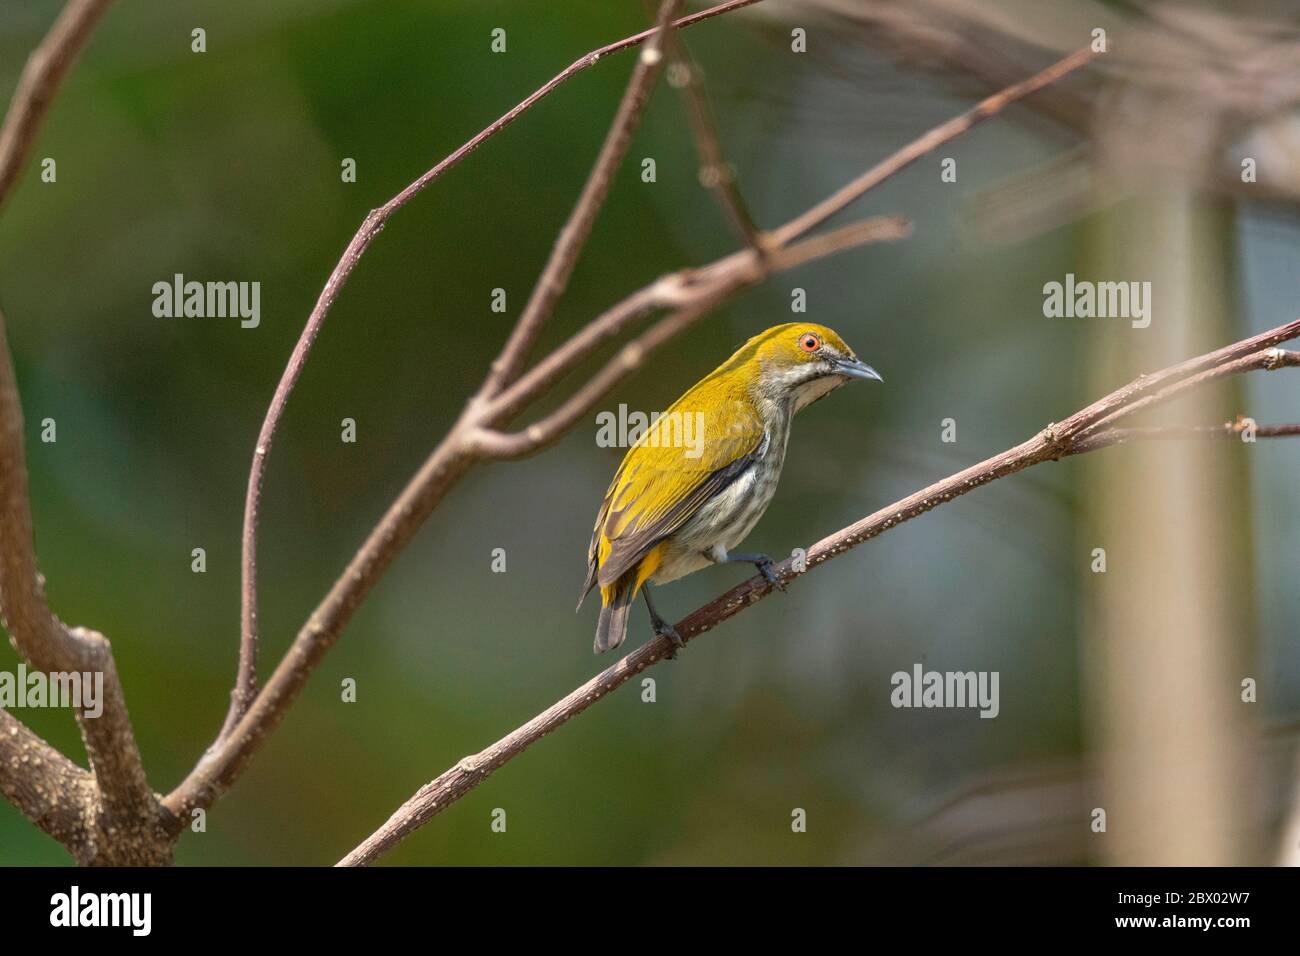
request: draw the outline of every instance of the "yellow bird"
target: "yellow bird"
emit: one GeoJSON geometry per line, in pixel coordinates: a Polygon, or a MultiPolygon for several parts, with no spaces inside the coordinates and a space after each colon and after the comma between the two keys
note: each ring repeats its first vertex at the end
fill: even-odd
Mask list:
{"type": "Polygon", "coordinates": [[[592,587],[599,585],[602,602],[593,650],[599,653],[618,646],[626,637],[629,612],[637,594],[643,593],[654,631],[680,646],[680,634],[655,611],[647,584],[662,585],[714,563],[751,562],[772,584],[777,584],[770,557],[732,552],[762,516],[774,494],[784,460],[793,415],[852,379],[883,381],[875,370],[861,362],[835,331],[817,324],[793,323],[773,327],[752,338],[719,367],[679,398],[631,447],[616,472],[598,513],[588,555],[588,575],[578,607],[592,587]]]}

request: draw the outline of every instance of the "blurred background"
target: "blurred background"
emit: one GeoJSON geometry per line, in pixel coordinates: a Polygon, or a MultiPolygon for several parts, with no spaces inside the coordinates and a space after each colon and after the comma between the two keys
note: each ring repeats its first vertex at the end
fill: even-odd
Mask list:
{"type": "MultiPolygon", "coordinates": [[[[633,683],[517,758],[386,858],[399,864],[1251,863],[1300,853],[1300,821],[1291,822],[1300,709],[1300,440],[1129,445],[1030,469],[940,508],[834,561],[653,669],[655,704],[633,683]],[[1000,672],[1000,714],[892,708],[890,676],[920,663],[928,670],[1000,672]],[[493,809],[507,811],[507,833],[490,831],[493,809]],[[807,811],[807,833],[791,832],[794,809],[807,811]]],[[[800,416],[777,498],[746,546],[782,557],[925,485],[1009,447],[1135,376],[1295,318],[1300,308],[1300,11],[1295,3],[1163,3],[769,0],[686,31],[740,186],[761,226],[776,226],[931,127],[1107,31],[1108,51],[1095,65],[943,147],[868,196],[850,215],[902,213],[916,222],[912,239],[859,249],[773,278],[699,324],[607,399],[604,408],[662,409],[750,335],[791,318],[792,290],[805,289],[808,319],[834,326],[887,383],[846,389],[800,416]],[[1153,322],[1043,317],[1043,285],[1070,274],[1092,280],[1153,282],[1153,322]],[[957,182],[940,181],[944,157],[956,159],[957,182]]],[[[325,279],[364,215],[584,52],[646,27],[642,3],[574,0],[562,9],[516,0],[300,0],[238,5],[181,1],[113,6],[66,83],[0,226],[0,290],[25,407],[38,550],[54,610],[111,638],[152,785],[169,791],[194,764],[224,718],[237,652],[239,529],[253,442],[276,381],[325,279]],[[154,317],[152,285],[174,276],[261,283],[262,323],[154,317]],[[57,159],[57,183],[40,182],[41,158],[57,159]],[[38,440],[44,418],[57,421],[57,443],[38,440]],[[190,52],[193,28],[206,29],[207,52],[190,52]],[[356,159],[357,182],[341,182],[343,159],[356,159]]],[[[612,662],[590,655],[595,609],[574,613],[594,511],[623,450],[597,447],[595,416],[538,458],[475,470],[437,511],[366,603],[244,778],[176,848],[179,864],[332,864],[425,782],[506,733],[612,662]],[[344,679],[357,680],[357,702],[340,701],[344,679]]],[[[620,53],[571,80],[398,213],[365,257],[331,312],[270,457],[260,545],[263,667],[269,669],[366,534],[460,410],[504,340],[590,167],[633,63],[620,53]],[[341,419],[357,420],[357,443],[340,442],[341,419]],[[492,289],[506,289],[508,313],[491,311],[492,289]]],[[[706,262],[736,247],[725,218],[703,188],[681,98],[661,83],[544,344],[555,344],[601,310],[666,271],[706,262]]],[[[1300,374],[1284,371],[1241,378],[1179,404],[1166,419],[1216,425],[1243,413],[1266,425],[1300,420],[1300,374]]],[[[5,98],[61,4],[23,0],[0,8],[0,80],[5,98]]],[[[0,864],[65,864],[66,853],[0,802],[0,864]]],[[[675,620],[748,575],[719,567],[659,591],[659,610],[675,620]]],[[[20,709],[15,715],[81,763],[85,758],[69,713],[20,709]]],[[[638,609],[629,645],[650,636],[638,609]]],[[[19,665],[6,641],[0,670],[19,665]]]]}

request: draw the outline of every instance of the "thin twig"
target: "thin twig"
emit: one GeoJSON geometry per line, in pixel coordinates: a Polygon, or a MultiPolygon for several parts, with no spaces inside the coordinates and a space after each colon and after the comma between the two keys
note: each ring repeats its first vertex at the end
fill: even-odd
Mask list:
{"type": "Polygon", "coordinates": [[[928,153],[969,130],[973,126],[999,113],[1014,102],[1051,84],[1092,61],[1097,55],[1089,48],[1083,48],[1027,79],[988,97],[966,112],[939,126],[870,169],[837,192],[787,224],[774,231],[773,238],[779,244],[787,244],[832,217],[866,193],[928,153]]]}
{"type": "MultiPolygon", "coordinates": [[[[1148,392],[1123,406],[1124,415],[1138,411],[1157,403],[1163,403],[1190,389],[1196,388],[1215,379],[1245,371],[1260,369],[1271,370],[1300,365],[1300,352],[1265,347],[1234,356],[1230,361],[1190,373],[1183,378],[1167,383],[1161,382],[1150,388],[1151,383],[1147,382],[1148,392]]],[[[1088,430],[1095,432],[1108,426],[1118,415],[1119,411],[1112,411],[1090,425],[1088,430]]]]}
{"type": "MultiPolygon", "coordinates": [[[[808,549],[800,567],[791,558],[774,566],[775,579],[783,585],[864,542],[979,487],[1034,465],[1088,450],[1086,432],[1096,421],[1127,417],[1136,410],[1137,403],[1163,386],[1190,381],[1204,384],[1200,374],[1217,367],[1229,367],[1238,372],[1283,367],[1265,357],[1277,343],[1300,337],[1300,319],[1142,378],[1085,407],[1061,423],[1049,425],[1032,439],[916,492],[819,541],[808,549]],[[1253,364],[1242,358],[1259,358],[1253,364]]],[[[517,755],[674,650],[669,638],[656,636],[517,729],[479,753],[466,758],[417,791],[384,824],[340,861],[339,866],[368,865],[460,798],[517,755]]],[[[757,575],[693,612],[674,626],[685,643],[766,597],[775,586],[757,575]]],[[[1164,401],[1175,396],[1166,392],[1164,401]]]]}
{"type": "Polygon", "coordinates": [[[760,232],[738,187],[732,167],[725,157],[714,114],[701,80],[702,71],[694,60],[684,39],[675,33],[668,38],[668,52],[673,62],[669,70],[669,83],[681,89],[691,126],[700,164],[699,181],[714,193],[739,239],[749,248],[761,254],[760,232]]]}
{"type": "MultiPolygon", "coordinates": [[[[273,395],[259,433],[249,471],[241,544],[241,635],[237,675],[225,721],[213,747],[229,737],[240,718],[247,712],[257,691],[258,612],[257,545],[261,498],[267,460],[290,396],[301,375],[315,341],[334,302],[359,261],[391,216],[439,177],[569,79],[608,55],[641,45],[655,35],[655,27],[594,50],[581,57],[404,188],[388,202],[368,214],[334,268],[312,310],[273,395]]],[[[760,0],[730,0],[674,21],[673,28],[678,30],[753,4],[760,0]]]]}
{"type": "Polygon", "coordinates": [[[1300,424],[1293,424],[1257,426],[1251,431],[1244,420],[1215,426],[1174,425],[1121,428],[1108,428],[1080,439],[1071,450],[1070,454],[1079,454],[1114,445],[1125,444],[1139,440],[1174,440],[1201,439],[1234,440],[1248,444],[1251,437],[1259,439],[1300,436],[1300,424]]]}
{"type": "Polygon", "coordinates": [[[498,359],[494,361],[481,391],[481,396],[490,397],[515,378],[526,361],[530,350],[565,290],[600,209],[608,195],[616,171],[624,158],[655,82],[662,70],[666,30],[681,6],[681,0],[663,0],[656,18],[656,34],[644,47],[591,172],[567,221],[559,233],[547,263],[498,359]]]}
{"type": "Polygon", "coordinates": [[[99,20],[113,0],[69,0],[44,39],[28,58],[0,130],[0,207],[6,200],[22,169],[60,85],[99,20]]]}

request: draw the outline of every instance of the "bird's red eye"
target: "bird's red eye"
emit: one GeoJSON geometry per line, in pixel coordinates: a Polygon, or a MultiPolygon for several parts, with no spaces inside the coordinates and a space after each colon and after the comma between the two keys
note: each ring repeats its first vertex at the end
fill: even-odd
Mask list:
{"type": "Polygon", "coordinates": [[[820,337],[814,333],[809,332],[804,334],[799,341],[799,346],[803,351],[811,353],[816,351],[822,344],[820,337]]]}

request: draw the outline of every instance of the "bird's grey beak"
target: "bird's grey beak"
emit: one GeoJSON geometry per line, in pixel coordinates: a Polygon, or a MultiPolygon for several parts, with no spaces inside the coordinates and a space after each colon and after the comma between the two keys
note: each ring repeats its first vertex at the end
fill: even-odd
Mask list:
{"type": "Polygon", "coordinates": [[[853,378],[883,382],[882,376],[872,368],[856,358],[844,358],[836,361],[836,373],[853,378]]]}

